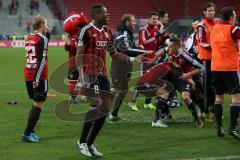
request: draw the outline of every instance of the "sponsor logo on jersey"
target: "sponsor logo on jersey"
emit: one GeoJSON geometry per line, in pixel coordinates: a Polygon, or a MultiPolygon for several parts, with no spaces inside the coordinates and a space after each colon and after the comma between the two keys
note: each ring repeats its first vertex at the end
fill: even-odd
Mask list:
{"type": "Polygon", "coordinates": [[[107,45],[107,41],[97,41],[96,44],[96,46],[101,48],[102,47],[106,47],[107,45]]]}

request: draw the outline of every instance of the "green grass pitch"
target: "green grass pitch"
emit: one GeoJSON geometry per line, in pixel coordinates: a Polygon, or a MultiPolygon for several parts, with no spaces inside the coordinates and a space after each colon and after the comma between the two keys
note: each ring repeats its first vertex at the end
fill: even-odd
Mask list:
{"type": "MultiPolygon", "coordinates": [[[[23,75],[23,69],[25,61],[25,52],[23,48],[17,49],[0,48],[0,71],[1,75],[0,82],[0,160],[73,160],[88,159],[80,155],[75,143],[79,137],[82,126],[82,122],[74,121],[75,122],[59,120],[54,113],[54,109],[57,103],[64,99],[68,99],[68,95],[57,92],[50,88],[48,92],[57,94],[59,96],[48,98],[45,105],[40,119],[36,128],[36,131],[41,138],[41,142],[37,144],[32,144],[21,141],[21,135],[25,127],[29,110],[32,104],[27,95],[23,75]],[[8,105],[7,101],[13,99],[17,100],[18,105],[8,105]]],[[[129,120],[128,122],[111,124],[107,122],[95,143],[97,147],[104,155],[104,160],[155,160],[180,159],[190,159],[202,157],[222,157],[237,156],[240,160],[240,142],[235,140],[227,135],[223,138],[216,137],[214,122],[205,122],[203,129],[195,129],[193,123],[185,122],[182,120],[169,125],[169,128],[164,129],[152,128],[149,121],[153,118],[154,112],[143,109],[143,98],[139,98],[138,103],[141,110],[139,113],[132,112],[125,103],[121,109],[121,115],[129,120]]],[[[68,56],[63,48],[49,48],[49,75],[59,66],[67,60],[68,56]]],[[[224,125],[226,130],[229,123],[229,98],[226,99],[224,107],[224,125]]],[[[175,116],[185,117],[189,115],[185,106],[171,110],[175,116]]],[[[71,111],[76,114],[88,107],[87,103],[72,106],[71,111]]]]}

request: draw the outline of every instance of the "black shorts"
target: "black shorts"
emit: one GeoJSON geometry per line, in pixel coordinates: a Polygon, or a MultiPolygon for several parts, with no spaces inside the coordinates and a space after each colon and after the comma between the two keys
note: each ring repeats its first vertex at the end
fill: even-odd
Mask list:
{"type": "Polygon", "coordinates": [[[219,95],[224,95],[222,94],[227,93],[231,95],[234,94],[240,93],[240,72],[234,71],[212,71],[212,79],[213,85],[216,91],[216,94],[219,95]]]}
{"type": "Polygon", "coordinates": [[[110,91],[110,83],[107,77],[108,76],[102,75],[98,75],[96,76],[89,76],[90,85],[90,89],[91,88],[95,90],[110,91]]]}
{"type": "Polygon", "coordinates": [[[30,99],[32,99],[37,102],[41,102],[45,101],[47,97],[48,87],[48,80],[40,80],[37,88],[33,88],[33,81],[26,81],[26,85],[28,94],[30,99]]]}
{"type": "Polygon", "coordinates": [[[110,91],[110,83],[107,77],[108,76],[102,75],[98,75],[97,77],[97,81],[94,83],[90,85],[93,85],[94,84],[99,86],[99,89],[105,91],[110,91]]]}
{"type": "Polygon", "coordinates": [[[72,71],[69,71],[68,76],[68,80],[74,81],[72,80],[78,80],[79,74],[78,70],[76,69],[72,71]]]}
{"type": "Polygon", "coordinates": [[[191,92],[192,88],[192,86],[188,83],[184,81],[179,79],[179,78],[174,77],[171,75],[165,75],[167,76],[163,77],[163,80],[165,80],[173,84],[174,88],[178,91],[181,92],[188,91],[186,92],[191,92]]]}
{"type": "Polygon", "coordinates": [[[183,91],[191,92],[192,88],[190,84],[186,82],[179,79],[175,79],[173,82],[175,88],[180,92],[185,92],[183,91]]]}

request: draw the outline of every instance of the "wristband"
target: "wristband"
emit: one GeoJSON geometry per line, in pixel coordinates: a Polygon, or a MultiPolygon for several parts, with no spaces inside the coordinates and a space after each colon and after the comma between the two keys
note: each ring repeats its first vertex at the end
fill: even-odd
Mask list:
{"type": "Polygon", "coordinates": [[[164,47],[166,48],[163,48],[164,52],[167,53],[168,47],[164,47]]]}
{"type": "Polygon", "coordinates": [[[135,60],[135,58],[134,57],[130,57],[129,60],[130,62],[134,62],[135,60]]]}

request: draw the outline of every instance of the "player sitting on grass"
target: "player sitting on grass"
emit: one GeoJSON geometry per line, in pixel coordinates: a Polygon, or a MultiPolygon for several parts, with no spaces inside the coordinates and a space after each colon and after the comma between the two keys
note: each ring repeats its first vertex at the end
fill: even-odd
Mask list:
{"type": "Polygon", "coordinates": [[[42,16],[38,15],[38,16],[34,17],[32,24],[33,25],[34,33],[28,36],[25,43],[26,57],[26,63],[24,71],[24,75],[26,83],[27,90],[29,98],[33,100],[33,105],[30,111],[26,128],[22,136],[22,140],[35,143],[40,141],[39,137],[35,133],[34,129],[39,119],[42,108],[47,96],[48,86],[47,73],[48,75],[48,62],[47,58],[48,42],[50,37],[49,30],[46,19],[42,16]]]}

